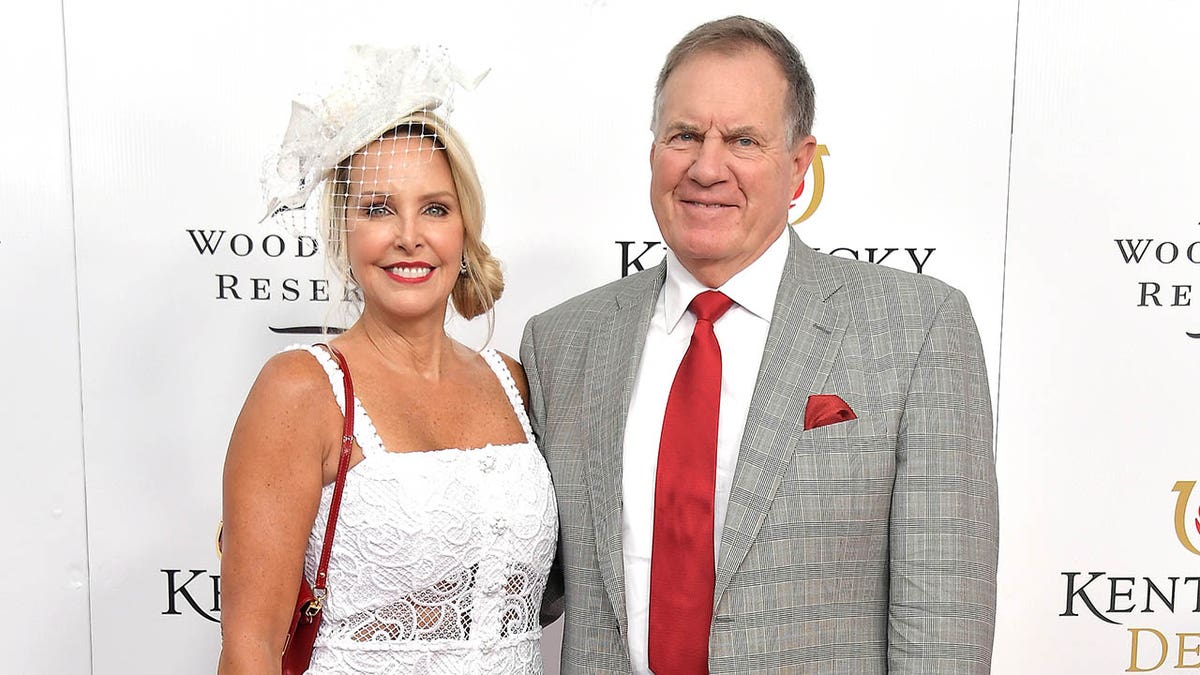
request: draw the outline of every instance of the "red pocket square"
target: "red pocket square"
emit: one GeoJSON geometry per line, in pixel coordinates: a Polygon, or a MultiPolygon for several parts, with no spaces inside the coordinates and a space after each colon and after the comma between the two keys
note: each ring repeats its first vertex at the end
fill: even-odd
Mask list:
{"type": "Polygon", "coordinates": [[[846,402],[840,396],[832,394],[822,394],[809,396],[805,411],[805,420],[804,429],[809,430],[840,422],[856,419],[856,415],[846,402]]]}

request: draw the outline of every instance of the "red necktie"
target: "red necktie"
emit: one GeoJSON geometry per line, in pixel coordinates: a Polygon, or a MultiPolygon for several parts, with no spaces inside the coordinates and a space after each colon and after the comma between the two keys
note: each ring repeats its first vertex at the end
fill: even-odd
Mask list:
{"type": "Polygon", "coordinates": [[[697,317],[691,340],[671,387],[665,412],[656,475],[650,591],[648,652],[650,669],[657,675],[707,675],[709,637],[715,581],[714,556],[714,503],[718,425],[721,387],[721,352],[712,325],[733,305],[732,299],[717,291],[705,291],[694,298],[688,309],[697,317]]]}

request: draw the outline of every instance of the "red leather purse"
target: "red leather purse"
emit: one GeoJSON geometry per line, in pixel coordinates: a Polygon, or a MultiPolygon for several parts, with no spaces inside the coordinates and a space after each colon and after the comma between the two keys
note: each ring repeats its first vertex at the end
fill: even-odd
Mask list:
{"type": "Polygon", "coordinates": [[[323,604],[327,596],[326,578],[329,559],[353,442],[354,394],[349,368],[342,354],[332,346],[319,344],[329,350],[336,359],[343,375],[345,400],[342,444],[334,490],[331,501],[320,560],[313,585],[303,578],[282,655],[282,675],[302,675],[309,667],[315,639],[322,619],[323,604]]]}

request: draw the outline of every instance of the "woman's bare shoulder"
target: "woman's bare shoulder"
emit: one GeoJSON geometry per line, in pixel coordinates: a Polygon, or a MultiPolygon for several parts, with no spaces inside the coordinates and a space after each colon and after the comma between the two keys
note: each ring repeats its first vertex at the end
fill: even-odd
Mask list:
{"type": "Polygon", "coordinates": [[[278,353],[269,358],[263,366],[254,385],[254,389],[286,401],[296,402],[329,398],[331,393],[331,382],[323,366],[314,356],[305,349],[290,349],[278,353]]]}
{"type": "Polygon", "coordinates": [[[310,457],[320,466],[339,427],[340,412],[323,366],[306,350],[288,350],[274,355],[264,364],[248,394],[232,433],[228,460],[237,466],[250,457],[270,463],[278,460],[289,464],[298,457],[296,448],[311,448],[310,457]]]}

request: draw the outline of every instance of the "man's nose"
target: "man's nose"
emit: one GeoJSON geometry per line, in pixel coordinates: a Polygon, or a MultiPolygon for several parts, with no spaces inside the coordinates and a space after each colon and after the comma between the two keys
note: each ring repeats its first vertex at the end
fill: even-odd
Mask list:
{"type": "Polygon", "coordinates": [[[721,140],[705,138],[701,143],[696,155],[688,171],[688,177],[703,186],[710,186],[726,179],[728,174],[727,159],[727,149],[721,140]]]}

